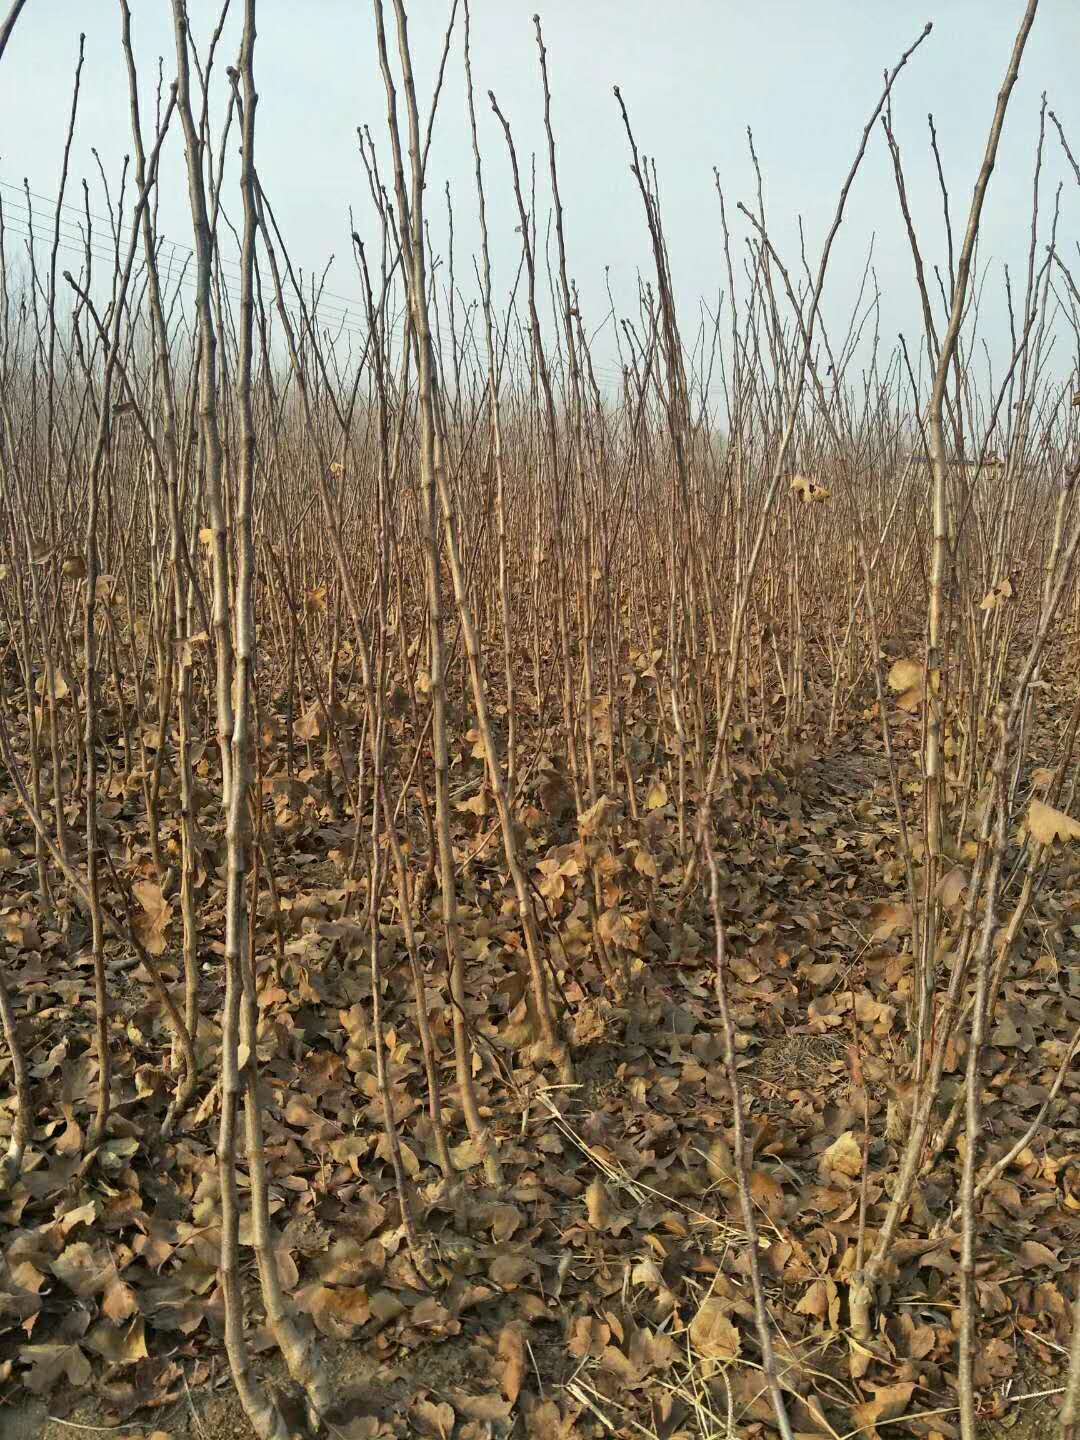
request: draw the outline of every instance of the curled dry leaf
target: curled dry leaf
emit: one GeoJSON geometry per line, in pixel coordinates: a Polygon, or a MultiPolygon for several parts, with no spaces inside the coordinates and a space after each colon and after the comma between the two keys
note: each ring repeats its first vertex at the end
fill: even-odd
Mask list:
{"type": "Polygon", "coordinates": [[[510,1405],[515,1404],[521,1391],[526,1369],[524,1340],[520,1328],[514,1325],[505,1325],[500,1333],[498,1345],[498,1356],[502,1365],[501,1384],[502,1391],[510,1405]]]}
{"type": "Polygon", "coordinates": [[[812,478],[797,474],[792,477],[790,488],[792,493],[798,495],[804,504],[819,503],[827,499],[831,493],[830,488],[812,478]]]}
{"type": "Polygon", "coordinates": [[[607,1226],[611,1212],[610,1200],[605,1186],[600,1178],[596,1177],[587,1188],[585,1198],[586,1207],[589,1223],[594,1229],[602,1230],[607,1226]]]}
{"type": "Polygon", "coordinates": [[[726,1197],[731,1198],[737,1194],[737,1184],[734,1157],[725,1139],[721,1136],[716,1136],[711,1142],[706,1159],[706,1165],[709,1176],[719,1192],[726,1197]]]}
{"type": "Polygon", "coordinates": [[[937,896],[946,908],[953,908],[959,903],[968,884],[969,876],[965,867],[956,864],[943,876],[937,887],[937,896]]]}
{"type": "Polygon", "coordinates": [[[991,610],[1013,598],[1014,589],[1010,579],[1006,577],[994,585],[989,592],[985,595],[980,603],[980,610],[991,610]]]}
{"type": "Polygon", "coordinates": [[[862,1173],[862,1152],[861,1147],[853,1131],[844,1131],[819,1157],[819,1166],[822,1172],[849,1178],[854,1178],[862,1173]]]}
{"type": "Polygon", "coordinates": [[[606,795],[601,795],[594,805],[579,816],[579,829],[583,838],[590,838],[603,834],[610,825],[616,807],[615,803],[606,795]]]}

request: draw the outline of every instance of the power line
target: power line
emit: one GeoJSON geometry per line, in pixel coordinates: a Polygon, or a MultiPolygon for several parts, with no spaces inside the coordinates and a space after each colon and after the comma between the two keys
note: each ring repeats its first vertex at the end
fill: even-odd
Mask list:
{"type": "MultiPolygon", "coordinates": [[[[82,221],[87,217],[107,227],[111,238],[114,221],[108,218],[67,201],[59,205],[55,197],[51,198],[34,190],[0,179],[0,188],[17,193],[25,200],[26,195],[41,201],[50,207],[54,218],[59,209],[78,215],[82,221]]],[[[319,292],[320,307],[325,301],[338,302],[327,307],[333,309],[341,308],[346,312],[354,312],[359,316],[366,314],[366,303],[359,298],[346,296],[322,288],[319,292]]],[[[194,247],[159,234],[155,236],[155,245],[167,247],[175,253],[182,253],[192,259],[195,255],[194,247]]],[[[219,255],[218,262],[222,267],[236,271],[238,279],[241,268],[238,261],[233,261],[219,255]]],[[[260,277],[267,286],[272,285],[272,278],[260,270],[260,277]]],[[[121,229],[121,235],[127,238],[130,234],[130,227],[121,229]]],[[[60,221],[69,225],[75,222],[60,221]]]]}
{"type": "MultiPolygon", "coordinates": [[[[103,240],[94,238],[87,243],[85,236],[73,235],[62,229],[54,233],[53,227],[46,228],[47,221],[9,204],[4,207],[5,216],[14,210],[14,222],[5,220],[5,230],[25,240],[50,246],[59,233],[58,248],[84,258],[88,251],[91,257],[109,265],[115,264],[115,250],[105,249],[103,240]]],[[[324,317],[317,306],[313,315],[326,323],[327,328],[341,329],[366,340],[368,330],[357,323],[351,322],[334,312],[324,317]]],[[[172,273],[170,260],[170,277],[177,286],[182,285],[192,290],[197,289],[197,281],[189,266],[172,273]]],[[[221,289],[234,300],[239,300],[238,277],[220,278],[221,289]]],[[[296,301],[286,300],[283,307],[294,322],[303,321],[304,314],[296,301]]]]}
{"type": "MultiPolygon", "coordinates": [[[[358,299],[325,289],[319,289],[316,310],[330,312],[331,318],[348,319],[351,312],[366,316],[366,304],[358,299]]],[[[81,224],[87,216],[105,228],[111,240],[114,221],[106,217],[65,200],[58,208],[78,216],[80,224],[60,219],[59,224],[81,231],[81,224]]],[[[25,209],[26,194],[52,208],[52,220],[56,220],[57,200],[34,190],[0,178],[0,188],[17,193],[25,209]]],[[[155,246],[168,248],[175,254],[182,254],[190,260],[196,255],[193,247],[158,234],[155,238],[155,246]]],[[[596,374],[609,381],[621,380],[622,370],[617,364],[605,363],[593,366],[596,374]]],[[[223,269],[236,271],[233,281],[238,284],[241,271],[239,263],[219,255],[217,262],[223,269]]],[[[260,270],[260,277],[268,287],[272,287],[272,278],[260,270]]],[[[392,328],[400,340],[403,330],[403,325],[399,322],[392,328]]],[[[130,231],[121,230],[122,238],[129,239],[130,231]]],[[[286,301],[287,309],[298,302],[286,301]]],[[[443,345],[440,352],[445,355],[443,345]]]]}
{"type": "MultiPolygon", "coordinates": [[[[55,232],[68,242],[68,247],[83,251],[86,245],[86,227],[64,218],[54,209],[50,215],[30,209],[22,199],[18,203],[8,200],[4,206],[5,213],[13,213],[16,221],[32,232],[34,240],[51,243],[55,232]]],[[[291,298],[283,301],[286,311],[295,322],[301,320],[305,312],[329,328],[340,327],[365,338],[368,332],[359,313],[341,309],[336,303],[325,304],[320,296],[315,304],[291,298]]],[[[115,263],[115,253],[111,246],[115,243],[111,223],[90,213],[91,220],[97,218],[107,229],[94,235],[90,244],[90,255],[111,263],[115,263]]],[[[171,270],[177,263],[176,256],[185,256],[180,283],[195,285],[188,262],[195,256],[192,249],[161,238],[156,244],[171,247],[173,254],[165,259],[171,270]]],[[[239,266],[218,257],[219,283],[232,298],[238,298],[241,275],[239,266]]],[[[130,245],[132,232],[130,227],[119,231],[121,245],[130,245]]],[[[272,288],[272,281],[260,270],[260,278],[268,288],[272,288]]],[[[10,190],[18,188],[0,180],[0,187],[10,190]]],[[[81,214],[76,207],[66,206],[62,208],[81,214]]]]}
{"type": "MultiPolygon", "coordinates": [[[[132,230],[131,224],[114,231],[114,220],[66,201],[62,203],[26,186],[0,179],[0,188],[17,196],[19,201],[2,203],[6,230],[21,239],[50,245],[59,234],[59,249],[85,257],[88,249],[91,257],[114,265],[116,241],[130,245],[132,230]],[[87,243],[86,219],[102,227],[87,243]],[[43,213],[30,206],[26,196],[51,208],[43,213]],[[21,230],[5,220],[8,213],[14,213],[15,225],[22,225],[21,230]],[[77,221],[66,219],[62,211],[79,217],[77,221]]],[[[287,315],[296,323],[305,323],[309,315],[325,327],[367,339],[369,331],[350,317],[362,310],[360,301],[322,288],[312,302],[292,298],[282,301],[287,315]]],[[[171,252],[166,262],[176,285],[194,290],[198,284],[189,267],[196,254],[192,246],[155,233],[154,248],[171,252]]],[[[231,299],[239,300],[240,264],[217,254],[220,287],[231,299]]],[[[623,380],[623,370],[617,363],[593,363],[594,374],[605,383],[618,386],[623,380]]],[[[433,333],[432,342],[445,362],[447,358],[446,341],[437,341],[433,333]]],[[[404,322],[398,319],[390,329],[399,341],[404,333],[404,322]]],[[[273,278],[260,269],[257,274],[267,288],[273,288],[273,278]]]]}

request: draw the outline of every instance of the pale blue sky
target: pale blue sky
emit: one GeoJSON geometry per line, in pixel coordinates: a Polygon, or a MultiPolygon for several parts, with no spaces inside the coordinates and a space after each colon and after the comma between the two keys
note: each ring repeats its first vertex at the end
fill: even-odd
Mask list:
{"type": "MultiPolygon", "coordinates": [[[[652,270],[647,235],[612,86],[620,84],[642,150],[657,161],[675,278],[684,315],[726,283],[712,168],[718,166],[729,204],[754,198],[744,130],[752,125],[776,244],[791,266],[798,267],[796,215],[803,215],[813,263],[866,119],[881,89],[881,75],[931,18],[935,28],[899,80],[893,110],[925,258],[944,262],[939,199],[927,138],[927,111],[934,113],[952,195],[954,223],[960,230],[1022,6],[1019,0],[757,0],[572,0],[548,0],[541,11],[548,50],[570,264],[589,321],[603,319],[605,264],[620,308],[633,307],[637,269],[652,270]]],[[[355,126],[368,123],[385,157],[385,98],[376,60],[370,4],[354,0],[259,0],[256,75],[259,94],[259,170],[298,263],[318,267],[336,253],[330,288],[340,296],[360,297],[348,239],[348,207],[353,205],[363,234],[373,234],[367,188],[356,150],[355,126]]],[[[0,182],[28,181],[43,197],[55,196],[79,28],[87,32],[87,60],[69,200],[80,203],[79,180],[87,176],[99,214],[102,195],[90,147],[96,147],[112,181],[130,147],[126,85],[119,45],[119,7],[110,0],[29,0],[0,69],[0,182]]],[[[518,259],[517,223],[503,138],[485,98],[492,87],[513,127],[521,158],[537,152],[542,229],[548,195],[531,1],[472,0],[472,52],[498,290],[511,286],[518,259]]],[[[982,259],[1009,260],[1022,293],[1039,97],[1044,90],[1080,154],[1080,7],[1072,0],[1043,0],[1016,88],[988,204],[982,259]]],[[[854,298],[871,234],[876,234],[875,264],[884,295],[882,334],[890,342],[900,328],[917,347],[921,326],[910,260],[883,135],[878,130],[854,192],[830,282],[827,314],[835,323],[854,298]]],[[[460,43],[447,71],[426,200],[437,247],[445,235],[444,180],[455,195],[459,282],[470,291],[477,229],[460,43]]],[[[147,116],[159,53],[173,75],[171,16],[167,0],[131,0],[147,116]]],[[[448,12],[443,2],[414,0],[409,9],[417,78],[428,94],[448,12]]],[[[1043,202],[1048,215],[1058,179],[1065,180],[1059,245],[1075,258],[1080,194],[1049,132],[1043,202]]],[[[177,126],[163,178],[162,230],[180,243],[190,239],[177,126]]],[[[236,0],[218,68],[217,100],[225,95],[224,64],[234,60],[241,6],[236,0]]],[[[190,0],[193,29],[204,46],[218,11],[208,0],[190,0]]],[[[5,187],[4,206],[22,202],[5,187]]],[[[992,333],[1005,335],[1000,312],[992,333]]],[[[736,240],[747,231],[736,216],[736,240]]]]}

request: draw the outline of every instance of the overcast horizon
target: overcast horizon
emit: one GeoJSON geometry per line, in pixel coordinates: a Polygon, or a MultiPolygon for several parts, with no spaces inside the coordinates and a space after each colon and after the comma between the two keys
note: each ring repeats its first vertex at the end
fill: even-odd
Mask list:
{"type": "MultiPolygon", "coordinates": [[[[746,131],[750,126],[761,167],[769,232],[793,275],[801,274],[799,216],[812,270],[883,77],[931,18],[935,27],[896,82],[892,109],[915,226],[928,268],[946,261],[939,191],[926,117],[932,110],[949,190],[957,246],[1022,7],[957,0],[930,8],[838,3],[815,7],[779,0],[755,8],[685,3],[676,11],[604,0],[582,7],[555,0],[542,11],[570,268],[590,332],[604,324],[608,277],[619,315],[636,313],[637,276],[653,274],[648,235],[613,86],[620,85],[640,149],[656,162],[685,342],[690,346],[700,300],[713,310],[727,283],[713,166],[720,174],[735,246],[737,289],[749,226],[735,206],[756,199],[746,131]]],[[[389,175],[384,99],[370,6],[319,0],[302,14],[283,0],[261,0],[255,66],[259,96],[256,163],[295,262],[318,273],[332,256],[328,308],[362,324],[362,291],[351,253],[350,228],[374,242],[379,232],[355,138],[357,126],[368,126],[389,175]]],[[[25,226],[23,176],[34,193],[39,224],[51,229],[81,23],[86,29],[86,56],[66,200],[81,209],[84,178],[95,215],[107,214],[95,147],[115,197],[125,156],[132,148],[118,4],[29,0],[11,41],[0,78],[0,194],[12,244],[25,226]]],[[[1080,50],[1080,7],[1052,0],[1040,9],[1014,92],[985,214],[978,262],[990,281],[982,327],[998,367],[1009,346],[1001,262],[1011,267],[1014,305],[1023,304],[1041,92],[1045,91],[1076,154],[1080,152],[1080,98],[1068,72],[1080,50]]],[[[472,0],[471,50],[497,301],[507,299],[519,264],[520,240],[505,143],[486,96],[492,88],[512,127],[526,185],[535,154],[538,230],[543,241],[550,205],[541,87],[531,7],[472,0]]],[[[825,318],[834,330],[845,328],[873,243],[873,267],[882,293],[880,331],[886,353],[901,330],[917,355],[923,327],[910,252],[884,135],[878,125],[853,190],[826,289],[825,318]]],[[[472,259],[479,241],[459,9],[431,155],[425,203],[436,255],[447,256],[446,183],[453,197],[456,281],[468,297],[476,293],[472,259]]],[[[132,10],[144,129],[152,124],[159,55],[167,84],[176,70],[170,5],[142,0],[132,10]]],[[[1057,186],[1062,187],[1058,250],[1068,264],[1075,256],[1080,189],[1048,121],[1042,176],[1041,261],[1057,186]]],[[[180,254],[191,240],[179,126],[167,141],[160,190],[160,229],[180,254]]],[[[450,7],[412,5],[409,22],[419,93],[427,106],[450,7]]],[[[211,120],[218,143],[241,16],[233,6],[215,65],[211,120]]],[[[218,12],[201,2],[190,4],[191,28],[203,55],[218,12]]],[[[613,327],[607,324],[596,342],[597,357],[607,379],[616,372],[613,327]]],[[[1054,368],[1072,369],[1076,345],[1071,335],[1054,368]]],[[[65,211],[65,235],[75,245],[79,216],[65,211]]]]}

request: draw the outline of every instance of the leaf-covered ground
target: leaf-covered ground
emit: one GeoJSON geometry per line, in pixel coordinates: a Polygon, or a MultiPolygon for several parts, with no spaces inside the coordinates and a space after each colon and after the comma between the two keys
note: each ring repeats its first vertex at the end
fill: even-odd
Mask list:
{"type": "MultiPolygon", "coordinates": [[[[464,925],[480,1103],[496,1135],[505,1187],[488,1192],[454,1101],[450,1020],[435,895],[425,900],[423,947],[461,1192],[448,1195],[434,1161],[407,958],[393,908],[383,910],[383,974],[395,1116],[436,1285],[425,1286],[406,1253],[377,1092],[364,929],[342,911],[353,835],[319,772],[291,781],[268,765],[264,792],[275,823],[277,910],[265,895],[257,927],[264,1113],[280,1264],[287,1291],[320,1332],[343,1395],[335,1435],[460,1437],[751,1436],[769,1427],[729,1150],[731,1117],[713,982],[714,934],[697,888],[683,901],[674,804],[661,777],[650,785],[636,821],[617,802],[600,806],[580,832],[555,767],[537,766],[520,815],[570,1020],[578,1083],[562,1089],[531,1062],[534,1031],[515,909],[482,793],[482,762],[466,739],[455,752],[464,925]],[[606,940],[625,963],[626,984],[606,986],[591,953],[583,845],[601,869],[606,940]]],[[[753,1184],[771,1313],[795,1427],[802,1437],[956,1435],[957,1155],[952,1138],[933,1148],[900,1240],[871,1345],[849,1337],[846,1285],[854,1260],[865,1149],[869,1228],[879,1224],[903,1131],[910,956],[895,821],[877,720],[867,709],[827,751],[811,743],[763,770],[748,743],[738,750],[717,823],[742,1080],[754,1136],[753,1184]]],[[[37,904],[31,835],[10,793],[0,807],[3,920],[9,981],[32,1071],[35,1123],[25,1174],[0,1202],[0,1436],[78,1435],[72,1424],[211,1439],[245,1433],[224,1360],[217,1274],[216,1094],[206,1089],[169,1144],[154,1136],[169,1099],[168,1035],[146,975],[119,946],[111,948],[116,1103],[106,1144],[84,1155],[95,1084],[92,979],[83,921],[59,894],[51,912],[37,904]]],[[[1045,1128],[984,1197],[978,1292],[983,1321],[977,1375],[990,1434],[1027,1413],[1014,1396],[1058,1387],[1076,1280],[1080,1210],[1080,1075],[1073,1066],[1045,1128]]],[[[1043,1101],[1080,1017],[1080,871],[1064,845],[1017,947],[985,1059],[985,1155],[996,1157],[1043,1101]]],[[[220,839],[208,815],[204,832],[202,1056],[211,1074],[220,1001],[220,839]]],[[[117,777],[105,808],[106,842],[130,869],[146,859],[141,788],[117,777]]],[[[895,713],[902,779],[915,795],[918,716],[895,713]]],[[[141,923],[160,932],[168,975],[175,915],[161,892],[141,923]]],[[[260,1330],[253,1258],[248,1268],[254,1344],[270,1376],[289,1392],[260,1330]]],[[[941,1123],[962,1081],[963,1046],[948,1061],[941,1123]]],[[[944,903],[961,903],[964,855],[959,854],[944,903]]],[[[1050,704],[1040,742],[1050,758],[1057,712],[1050,704]]]]}

